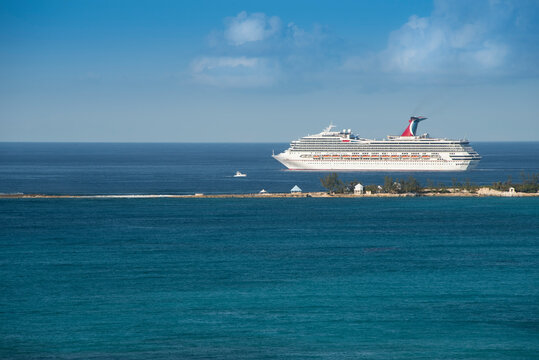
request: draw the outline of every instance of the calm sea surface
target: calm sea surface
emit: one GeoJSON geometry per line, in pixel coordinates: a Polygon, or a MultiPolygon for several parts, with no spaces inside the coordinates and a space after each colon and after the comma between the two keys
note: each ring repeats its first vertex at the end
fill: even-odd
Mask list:
{"type": "Polygon", "coordinates": [[[102,199],[0,200],[0,358],[29,359],[57,358],[73,359],[281,359],[537,359],[539,335],[539,198],[448,198],[334,199],[303,198],[299,199],[102,199]]]}
{"type": "MultiPolygon", "coordinates": [[[[0,143],[0,193],[95,194],[192,194],[196,192],[209,193],[238,193],[257,192],[264,188],[270,192],[288,192],[296,183],[305,191],[321,191],[320,178],[327,173],[286,171],[284,167],[271,157],[272,150],[279,152],[287,148],[289,144],[153,144],[61,143],[0,143]],[[236,170],[247,174],[248,178],[232,178],[236,170]]],[[[479,184],[489,184],[495,181],[505,181],[509,175],[516,181],[520,181],[522,172],[539,174],[539,142],[517,143],[472,143],[474,147],[483,157],[478,167],[472,171],[451,173],[442,172],[412,173],[356,172],[340,173],[343,179],[349,181],[355,179],[365,184],[375,183],[383,184],[384,176],[405,177],[412,174],[425,185],[427,179],[448,185],[452,184],[452,179],[463,182],[468,179],[479,184]]]]}
{"type": "MultiPolygon", "coordinates": [[[[0,359],[485,359],[536,359],[539,341],[539,198],[420,198],[356,199],[280,198],[249,199],[0,199],[0,359]]],[[[295,183],[307,190],[320,190],[319,173],[282,171],[280,165],[268,156],[273,146],[265,144],[0,144],[0,193],[116,194],[217,192],[288,191],[295,183]],[[247,179],[231,178],[236,169],[248,173],[247,179]]],[[[473,144],[484,157],[479,169],[461,174],[418,174],[419,179],[450,183],[452,177],[483,183],[520,177],[520,171],[539,172],[539,143],[499,144],[473,144]]],[[[345,179],[357,178],[366,183],[383,181],[384,173],[342,173],[345,179]]]]}

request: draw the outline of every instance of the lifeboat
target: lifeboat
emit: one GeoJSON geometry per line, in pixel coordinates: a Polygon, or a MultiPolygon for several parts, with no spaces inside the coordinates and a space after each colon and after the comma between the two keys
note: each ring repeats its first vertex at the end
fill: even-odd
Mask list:
{"type": "Polygon", "coordinates": [[[411,158],[417,158],[420,156],[414,155],[412,155],[411,158]]]}
{"type": "Polygon", "coordinates": [[[427,155],[423,155],[422,158],[429,158],[431,157],[427,155]]]}

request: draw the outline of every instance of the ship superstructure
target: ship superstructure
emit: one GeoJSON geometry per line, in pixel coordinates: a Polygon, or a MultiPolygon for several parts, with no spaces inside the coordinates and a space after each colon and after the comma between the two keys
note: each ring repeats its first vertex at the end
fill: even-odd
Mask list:
{"type": "Polygon", "coordinates": [[[388,171],[463,171],[476,166],[481,158],[477,152],[472,148],[467,140],[455,140],[436,138],[431,138],[428,134],[416,135],[418,123],[427,119],[423,117],[411,117],[408,126],[400,136],[389,136],[383,140],[375,140],[362,138],[353,134],[351,130],[333,131],[334,126],[330,125],[319,134],[306,136],[291,142],[289,149],[273,157],[291,170],[352,170],[361,171],[365,170],[388,171]]]}

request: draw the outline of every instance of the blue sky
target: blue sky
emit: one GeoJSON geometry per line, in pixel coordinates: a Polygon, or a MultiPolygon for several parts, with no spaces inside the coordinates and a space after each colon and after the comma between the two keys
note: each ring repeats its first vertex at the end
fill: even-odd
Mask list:
{"type": "Polygon", "coordinates": [[[351,128],[362,136],[379,138],[402,131],[410,114],[430,117],[418,130],[440,137],[467,138],[473,141],[506,140],[539,140],[539,1],[491,1],[387,1],[117,1],[107,0],[21,1],[0,1],[0,141],[45,141],[236,142],[285,142],[300,136],[317,132],[331,121],[343,128],[351,128]]]}

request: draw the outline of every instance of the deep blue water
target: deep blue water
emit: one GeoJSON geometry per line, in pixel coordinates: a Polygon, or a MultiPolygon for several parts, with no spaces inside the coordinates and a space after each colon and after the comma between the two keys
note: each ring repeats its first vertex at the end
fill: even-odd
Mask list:
{"type": "Polygon", "coordinates": [[[462,359],[536,359],[539,340],[539,198],[503,198],[277,199],[191,199],[0,199],[0,359],[462,359]]]}
{"type": "MultiPolygon", "coordinates": [[[[287,148],[287,144],[167,144],[47,143],[0,143],[0,193],[95,194],[191,194],[196,192],[209,193],[239,193],[258,192],[263,188],[270,192],[287,192],[297,183],[304,191],[322,191],[319,178],[325,175],[320,172],[301,172],[285,171],[283,166],[271,157],[272,150],[279,152],[287,148]],[[247,173],[248,177],[240,179],[231,177],[237,170],[247,173]]],[[[428,178],[436,183],[451,184],[453,178],[461,182],[468,180],[480,184],[489,184],[495,181],[505,181],[509,175],[516,181],[520,181],[521,173],[539,173],[539,142],[522,142],[518,143],[472,143],[474,147],[483,157],[478,167],[472,171],[452,173],[412,173],[425,185],[428,178]]],[[[344,180],[357,180],[365,184],[382,184],[384,176],[405,177],[410,173],[359,172],[349,172],[340,174],[344,180]]]]}
{"type": "MultiPolygon", "coordinates": [[[[273,199],[0,199],[0,358],[27,359],[282,359],[535,359],[539,345],[539,198],[273,199]]],[[[263,188],[271,192],[287,191],[296,183],[306,191],[322,190],[318,179],[325,173],[287,171],[268,155],[286,148],[285,144],[68,144],[0,143],[0,193],[99,194],[143,194],[236,193],[255,192],[263,188]],[[236,169],[249,174],[244,180],[231,177],[236,169]]],[[[424,183],[429,179],[449,185],[453,178],[484,184],[507,179],[519,180],[521,172],[539,173],[539,143],[478,143],[473,145],[484,158],[477,169],[463,173],[414,173],[424,183]]],[[[364,183],[382,183],[385,175],[404,177],[407,173],[340,173],[345,180],[357,179],[364,183]]]]}

